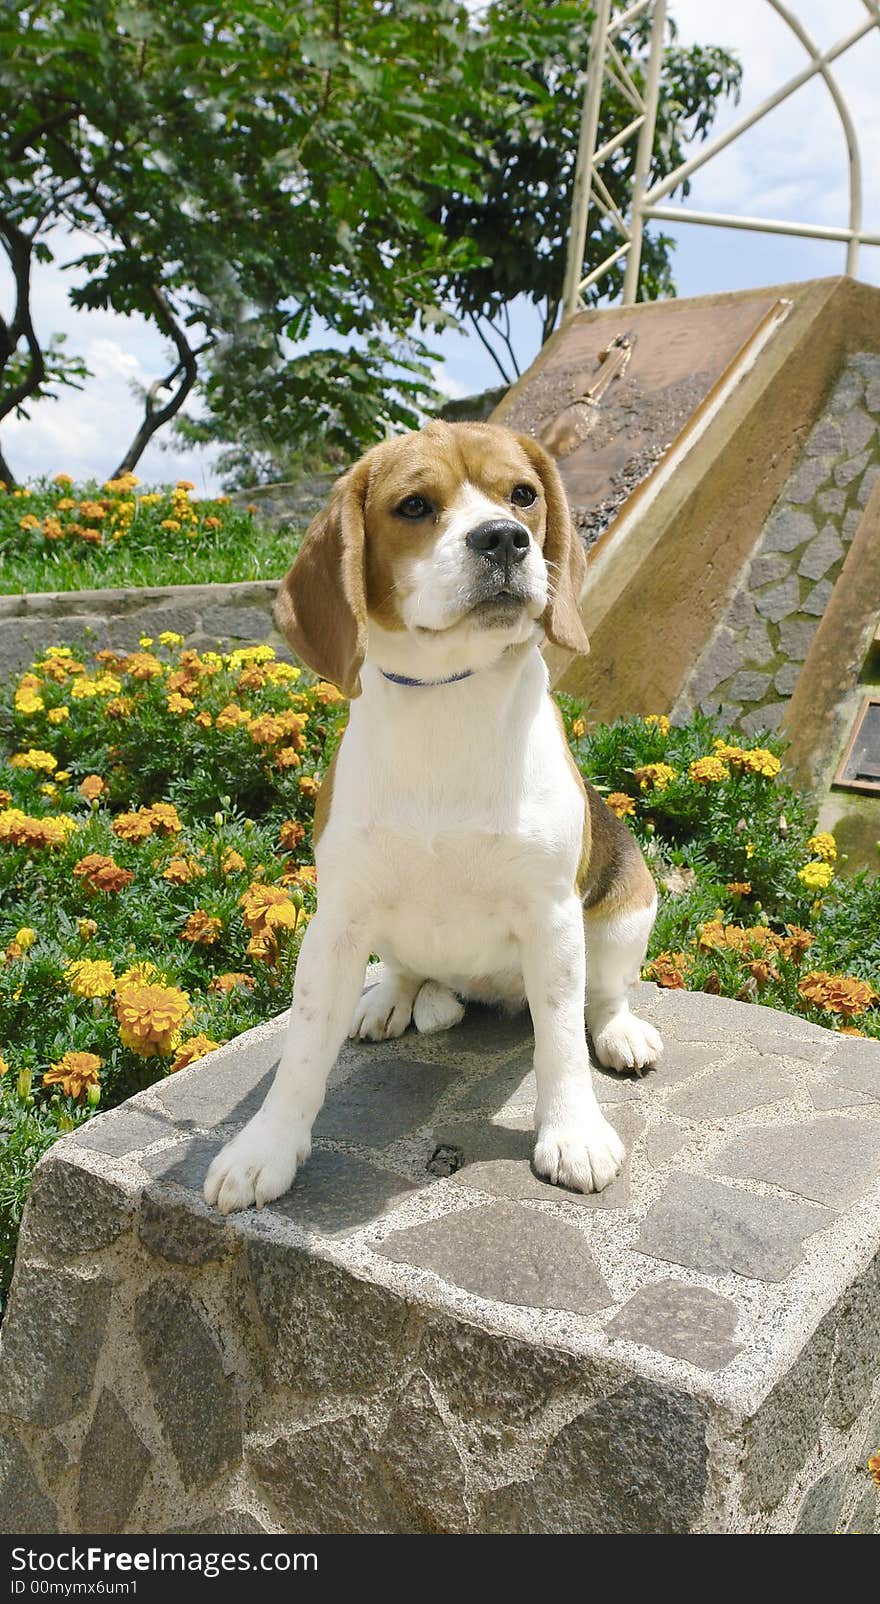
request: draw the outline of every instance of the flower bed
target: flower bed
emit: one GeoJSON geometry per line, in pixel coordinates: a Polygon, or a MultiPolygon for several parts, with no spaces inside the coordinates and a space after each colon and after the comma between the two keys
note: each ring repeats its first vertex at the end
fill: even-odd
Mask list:
{"type": "MultiPolygon", "coordinates": [[[[182,649],[179,637],[167,633],[127,654],[105,650],[85,659],[66,647],[51,647],[0,696],[0,888],[0,1286],[9,1276],[19,1219],[34,1163],[57,1135],[286,1007],[301,934],[315,902],[310,827],[315,795],[347,715],[340,695],[258,646],[226,655],[182,649]]],[[[779,747],[741,748],[704,718],[675,730],[661,717],[587,730],[580,708],[562,699],[566,724],[578,761],[643,843],[661,885],[661,906],[646,975],[662,984],[715,991],[801,1012],[820,1023],[880,1037],[876,984],[880,950],[880,881],[839,877],[833,837],[812,834],[805,806],[781,777],[779,747]]]]}
{"type": "Polygon", "coordinates": [[[70,476],[62,473],[31,485],[9,489],[0,481],[0,576],[0,591],[15,593],[166,584],[171,573],[179,584],[279,578],[289,565],[294,547],[290,530],[276,530],[256,519],[257,504],[241,508],[225,496],[194,500],[192,483],[180,480],[175,487],[143,488],[133,474],[101,484],[75,485],[70,476]]]}

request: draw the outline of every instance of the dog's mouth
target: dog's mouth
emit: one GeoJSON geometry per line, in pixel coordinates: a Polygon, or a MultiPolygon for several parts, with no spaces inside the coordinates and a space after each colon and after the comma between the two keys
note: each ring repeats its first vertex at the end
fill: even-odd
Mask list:
{"type": "Polygon", "coordinates": [[[418,634],[443,635],[463,625],[474,625],[483,629],[511,627],[520,621],[526,612],[533,618],[537,618],[543,609],[543,603],[526,588],[510,582],[503,582],[492,588],[482,587],[464,599],[461,611],[440,626],[415,626],[418,634]]]}

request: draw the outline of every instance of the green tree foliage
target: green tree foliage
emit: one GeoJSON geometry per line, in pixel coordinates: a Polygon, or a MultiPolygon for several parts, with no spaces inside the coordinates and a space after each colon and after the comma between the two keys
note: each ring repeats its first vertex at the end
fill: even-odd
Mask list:
{"type": "MultiPolygon", "coordinates": [[[[203,407],[189,438],[236,443],[236,471],[260,475],[288,450],[325,456],[357,450],[390,425],[412,425],[430,393],[429,335],[460,312],[494,320],[523,287],[551,313],[560,269],[591,11],[585,5],[499,0],[478,12],[457,0],[226,0],[226,4],[172,4],[167,0],[45,0],[24,7],[0,0],[0,235],[15,283],[12,310],[0,320],[0,420],[83,375],[38,329],[32,308],[34,265],[50,260],[61,229],[81,243],[73,305],[145,316],[167,338],[170,364],[144,394],[142,420],[115,474],[134,466],[151,438],[201,385],[203,407]]],[[[718,96],[736,84],[738,68],[722,51],[673,51],[664,79],[660,148],[674,157],[684,136],[710,126],[718,96]]],[[[649,246],[645,290],[669,289],[667,244],[649,246]]],[[[630,69],[638,79],[646,43],[636,27],[622,41],[630,69]]],[[[613,192],[625,196],[629,158],[619,158],[613,192]]]]}

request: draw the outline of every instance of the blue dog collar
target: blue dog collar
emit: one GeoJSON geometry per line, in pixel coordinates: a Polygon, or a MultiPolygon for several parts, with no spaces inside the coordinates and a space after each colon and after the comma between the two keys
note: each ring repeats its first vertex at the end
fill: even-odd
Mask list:
{"type": "Polygon", "coordinates": [[[428,688],[447,685],[461,681],[471,677],[474,671],[469,670],[438,680],[425,681],[379,669],[383,676],[392,683],[406,687],[428,688]]]}

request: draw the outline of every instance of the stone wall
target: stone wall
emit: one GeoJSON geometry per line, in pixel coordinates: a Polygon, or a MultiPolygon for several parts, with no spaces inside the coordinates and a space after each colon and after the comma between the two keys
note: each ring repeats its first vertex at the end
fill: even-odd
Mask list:
{"type": "Polygon", "coordinates": [[[880,355],[862,352],[852,356],[841,373],[824,412],[820,415],[739,579],[723,619],[696,664],[674,708],[672,716],[683,718],[696,708],[720,714],[750,737],[760,730],[778,728],[872,490],[880,475],[880,355]]]}
{"type": "Polygon", "coordinates": [[[877,1532],[880,1500],[865,1463],[880,1441],[880,1048],[764,1008],[642,985],[638,1005],[667,1041],[662,1068],[641,1079],[594,1071],[600,1100],[630,1152],[621,1177],[598,1197],[568,1193],[538,1180],[529,1166],[534,1085],[528,1024],[475,1009],[448,1035],[346,1046],[332,1077],[312,1156],[289,1194],[270,1207],[225,1218],[204,1206],[200,1189],[209,1158],[259,1105],[280,1048],[285,1018],[259,1028],[62,1139],[40,1163],[30,1197],[0,1354],[0,1522],[11,1532],[581,1532],[877,1532]]]}
{"type": "Polygon", "coordinates": [[[156,637],[165,629],[182,635],[188,645],[209,649],[268,641],[287,656],[282,637],[275,631],[272,612],[278,585],[274,580],[236,583],[116,589],[0,596],[0,675],[17,672],[31,663],[49,644],[69,644],[95,650],[106,646],[133,651],[142,635],[156,637]]]}

